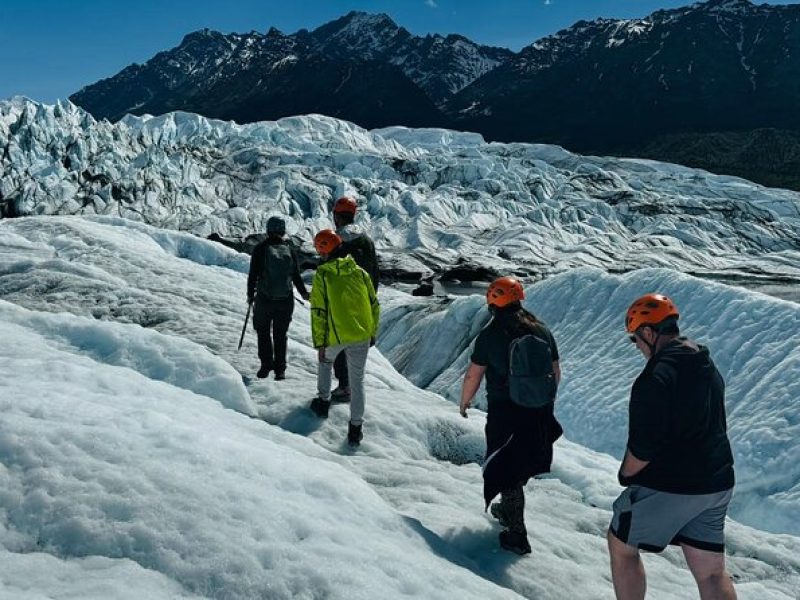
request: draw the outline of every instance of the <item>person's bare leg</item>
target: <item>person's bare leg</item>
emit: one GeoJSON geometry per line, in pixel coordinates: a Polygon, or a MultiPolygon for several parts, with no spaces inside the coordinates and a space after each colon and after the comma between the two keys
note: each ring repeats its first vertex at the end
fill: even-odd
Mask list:
{"type": "Polygon", "coordinates": [[[680,544],[689,568],[696,581],[702,600],[735,600],[737,596],[731,579],[725,568],[725,553],[712,552],[695,548],[684,544],[680,544]]]}
{"type": "Polygon", "coordinates": [[[644,567],[638,549],[628,545],[620,540],[609,531],[607,535],[610,558],[612,578],[617,600],[643,600],[646,592],[646,577],[644,567]]]}

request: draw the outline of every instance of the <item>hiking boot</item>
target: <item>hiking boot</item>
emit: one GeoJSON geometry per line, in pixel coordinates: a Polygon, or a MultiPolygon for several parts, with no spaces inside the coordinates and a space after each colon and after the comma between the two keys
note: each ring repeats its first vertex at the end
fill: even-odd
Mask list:
{"type": "Polygon", "coordinates": [[[257,373],[257,378],[262,379],[267,378],[271,370],[271,368],[266,366],[262,364],[260,368],[257,373]]]}
{"type": "Polygon", "coordinates": [[[276,371],[274,377],[275,381],[285,380],[285,371],[276,371]]]}
{"type": "Polygon", "coordinates": [[[310,408],[318,417],[323,418],[327,418],[328,416],[330,406],[330,402],[322,399],[323,398],[316,397],[312,401],[310,408]]]}
{"type": "Polygon", "coordinates": [[[339,386],[331,392],[331,401],[341,403],[345,403],[350,401],[350,388],[339,386]]]}
{"type": "Polygon", "coordinates": [[[531,548],[526,535],[518,532],[513,532],[507,529],[500,532],[499,537],[500,546],[504,549],[515,553],[519,555],[523,555],[531,553],[531,548]]]}
{"type": "Polygon", "coordinates": [[[508,527],[508,523],[505,511],[502,502],[495,502],[490,507],[490,512],[493,517],[497,520],[502,527],[506,528],[508,527]]]}
{"type": "Polygon", "coordinates": [[[349,421],[348,428],[348,436],[347,436],[349,445],[354,446],[358,446],[363,438],[362,425],[354,425],[349,421]]]}

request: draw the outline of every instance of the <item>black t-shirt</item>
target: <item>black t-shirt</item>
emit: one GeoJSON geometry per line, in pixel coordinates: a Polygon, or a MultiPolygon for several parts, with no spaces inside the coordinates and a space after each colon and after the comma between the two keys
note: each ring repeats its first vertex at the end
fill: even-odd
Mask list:
{"type": "MultiPolygon", "coordinates": [[[[480,333],[476,339],[471,359],[474,364],[487,367],[486,374],[486,382],[487,400],[490,407],[497,402],[505,403],[510,401],[508,382],[509,360],[509,346],[512,340],[518,336],[513,333],[515,326],[512,322],[513,314],[499,312],[480,333]]],[[[554,361],[559,360],[559,356],[557,346],[552,334],[544,323],[538,321],[537,327],[542,335],[549,341],[552,355],[554,361]]]]}
{"type": "Polygon", "coordinates": [[[688,494],[705,494],[727,490],[734,485],[733,458],[727,434],[726,417],[724,402],[724,382],[710,357],[708,349],[684,338],[677,338],[661,349],[647,364],[632,387],[629,409],[629,430],[628,447],[636,458],[650,463],[640,473],[626,480],[625,484],[636,484],[671,493],[688,494]]]}

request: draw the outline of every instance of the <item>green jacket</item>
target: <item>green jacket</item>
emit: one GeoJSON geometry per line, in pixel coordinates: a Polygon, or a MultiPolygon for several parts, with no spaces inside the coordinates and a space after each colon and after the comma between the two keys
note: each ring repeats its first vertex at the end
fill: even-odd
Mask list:
{"type": "Polygon", "coordinates": [[[350,255],[328,261],[318,267],[313,279],[310,297],[312,337],[314,348],[363,342],[376,336],[379,322],[380,307],[369,275],[359,267],[350,255]]]}

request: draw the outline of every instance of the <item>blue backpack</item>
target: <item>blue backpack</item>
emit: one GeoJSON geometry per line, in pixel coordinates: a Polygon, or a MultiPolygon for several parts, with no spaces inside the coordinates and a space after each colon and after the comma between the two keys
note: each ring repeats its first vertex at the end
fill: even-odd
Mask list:
{"type": "Polygon", "coordinates": [[[512,340],[509,347],[509,371],[508,378],[509,392],[512,402],[520,406],[528,408],[541,408],[555,401],[557,386],[553,364],[553,358],[550,343],[546,335],[538,327],[512,340]]]}

